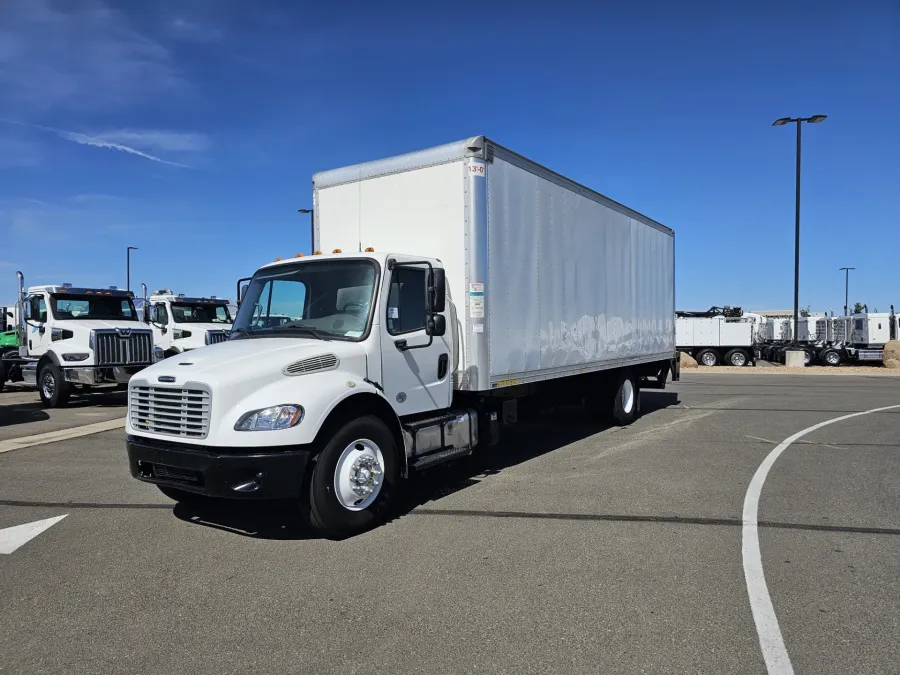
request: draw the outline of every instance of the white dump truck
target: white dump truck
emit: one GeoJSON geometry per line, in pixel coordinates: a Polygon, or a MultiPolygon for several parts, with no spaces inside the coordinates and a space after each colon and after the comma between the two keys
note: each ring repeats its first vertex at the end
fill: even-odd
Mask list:
{"type": "Polygon", "coordinates": [[[133,303],[131,293],[115,288],[76,288],[69,284],[35,286],[25,289],[23,273],[17,272],[19,300],[18,351],[3,354],[0,380],[18,381],[37,386],[42,401],[47,408],[64,406],[73,392],[86,392],[99,385],[127,383],[134,374],[162,357],[162,351],[154,348],[151,331],[141,324],[133,303]]]}
{"type": "Polygon", "coordinates": [[[763,319],[760,315],[744,313],[740,307],[713,307],[705,311],[680,311],[676,313],[676,345],[678,350],[690,354],[700,365],[709,366],[720,364],[742,367],[754,363],[755,349],[763,319]]]}
{"type": "Polygon", "coordinates": [[[641,387],[664,388],[668,375],[678,378],[674,324],[674,231],[480,136],[423,151],[317,174],[314,178],[314,246],[329,253],[299,256],[264,265],[244,287],[230,339],[157,364],[130,381],[126,444],[131,474],[178,500],[205,498],[294,498],[310,522],[329,536],[344,537],[368,527],[384,514],[408,473],[458,459],[496,444],[501,422],[515,422],[521,401],[585,402],[592,413],[627,425],[639,414],[641,387]]]}
{"type": "Polygon", "coordinates": [[[208,297],[187,297],[183,294],[175,294],[169,289],[159,290],[147,297],[146,288],[142,283],[145,300],[143,304],[145,308],[144,320],[153,330],[154,343],[162,349],[166,357],[183,353],[197,348],[224,341],[228,338],[233,319],[228,307],[228,301],[214,296],[208,297]]]}

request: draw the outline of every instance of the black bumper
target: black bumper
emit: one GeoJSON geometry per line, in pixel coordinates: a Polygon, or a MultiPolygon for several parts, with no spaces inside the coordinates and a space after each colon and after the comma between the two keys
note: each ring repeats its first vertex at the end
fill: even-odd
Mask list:
{"type": "Polygon", "coordinates": [[[297,449],[250,453],[248,448],[224,448],[199,446],[127,436],[126,443],[130,471],[133,477],[142,481],[176,488],[212,497],[238,499],[285,499],[299,496],[310,454],[309,450],[297,449]]]}

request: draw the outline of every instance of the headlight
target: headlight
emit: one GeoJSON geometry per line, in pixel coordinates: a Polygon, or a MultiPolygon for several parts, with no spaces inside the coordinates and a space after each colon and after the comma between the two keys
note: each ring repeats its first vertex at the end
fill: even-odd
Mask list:
{"type": "Polygon", "coordinates": [[[265,430],[274,430],[290,428],[300,423],[303,419],[304,411],[301,406],[294,404],[286,404],[248,412],[243,415],[234,426],[235,430],[242,431],[265,430]]]}
{"type": "Polygon", "coordinates": [[[176,328],[173,332],[174,339],[178,339],[187,338],[191,337],[192,335],[191,331],[182,329],[176,328]]]}
{"type": "Polygon", "coordinates": [[[161,347],[154,346],[152,359],[154,363],[162,361],[165,357],[164,352],[161,347]]]}
{"type": "Polygon", "coordinates": [[[84,361],[91,355],[87,353],[72,353],[70,354],[64,354],[62,357],[64,361],[69,362],[73,362],[84,361]]]}

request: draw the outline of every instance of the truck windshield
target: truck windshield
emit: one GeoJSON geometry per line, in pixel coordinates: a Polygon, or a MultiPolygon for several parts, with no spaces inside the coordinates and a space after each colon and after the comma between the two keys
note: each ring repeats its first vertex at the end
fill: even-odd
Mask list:
{"type": "Polygon", "coordinates": [[[171,307],[172,317],[176,323],[221,323],[226,324],[231,323],[232,319],[226,305],[182,303],[172,303],[171,307]]]}
{"type": "Polygon", "coordinates": [[[95,319],[126,321],[137,321],[137,314],[131,299],[127,297],[117,296],[85,295],[53,294],[50,299],[53,316],[58,320],[95,319]]]}
{"type": "Polygon", "coordinates": [[[297,336],[325,339],[359,340],[366,333],[370,319],[378,270],[376,264],[369,260],[327,260],[303,262],[263,269],[252,278],[235,319],[233,335],[249,337],[288,337],[297,336]]]}

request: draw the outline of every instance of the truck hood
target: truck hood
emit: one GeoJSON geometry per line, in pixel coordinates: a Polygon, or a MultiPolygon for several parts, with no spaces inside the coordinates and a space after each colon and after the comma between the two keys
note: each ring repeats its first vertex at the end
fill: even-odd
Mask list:
{"type": "Polygon", "coordinates": [[[138,321],[93,320],[85,319],[74,319],[72,320],[65,320],[53,324],[56,326],[71,330],[115,329],[150,330],[148,326],[138,321]]]}
{"type": "MultiPolygon", "coordinates": [[[[288,338],[257,338],[229,340],[218,344],[207,346],[170,358],[142,371],[140,377],[155,385],[160,376],[174,377],[173,387],[188,382],[202,382],[215,388],[238,385],[249,390],[255,381],[268,382],[275,376],[280,376],[283,369],[294,362],[312,357],[334,354],[340,361],[348,362],[364,356],[364,349],[357,343],[334,340],[330,341],[292,337],[288,338]]],[[[365,377],[364,368],[358,376],[365,377]]]]}
{"type": "Polygon", "coordinates": [[[171,325],[176,329],[179,329],[201,334],[209,330],[229,332],[232,328],[232,324],[216,323],[175,323],[171,325]]]}

